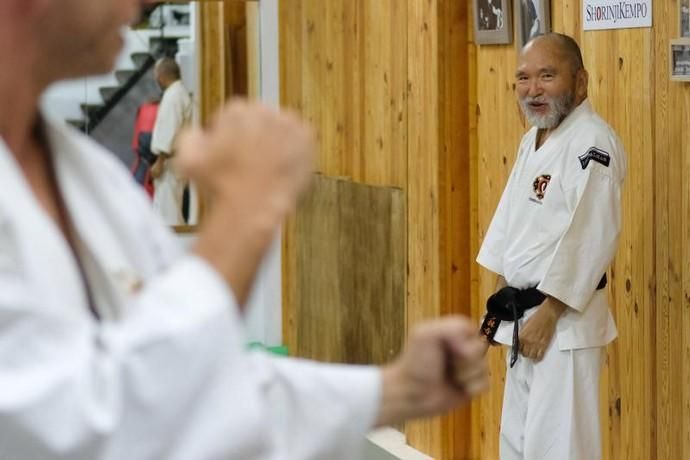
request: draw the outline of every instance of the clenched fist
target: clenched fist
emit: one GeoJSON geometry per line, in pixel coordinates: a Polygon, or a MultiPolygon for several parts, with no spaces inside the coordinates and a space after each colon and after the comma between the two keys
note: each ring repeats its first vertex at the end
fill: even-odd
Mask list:
{"type": "Polygon", "coordinates": [[[182,135],[178,147],[177,169],[213,196],[211,208],[205,217],[195,250],[225,277],[242,305],[246,299],[257,267],[285,218],[295,207],[300,194],[304,191],[311,177],[315,148],[315,137],[312,129],[295,114],[271,108],[261,104],[233,101],[219,111],[208,128],[191,130],[182,135]]]}
{"type": "Polygon", "coordinates": [[[487,390],[489,381],[483,341],[476,332],[476,326],[469,319],[459,316],[450,316],[419,324],[411,333],[403,353],[396,360],[384,367],[383,374],[383,395],[377,422],[378,426],[401,422],[410,419],[441,414],[466,403],[471,399],[487,390]]]}

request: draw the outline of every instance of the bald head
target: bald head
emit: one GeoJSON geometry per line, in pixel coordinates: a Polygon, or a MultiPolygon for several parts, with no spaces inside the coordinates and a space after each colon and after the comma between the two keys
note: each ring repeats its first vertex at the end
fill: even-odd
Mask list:
{"type": "Polygon", "coordinates": [[[181,79],[181,69],[174,59],[167,57],[157,61],[155,68],[155,74],[157,82],[164,90],[174,83],[181,79]]]}
{"type": "Polygon", "coordinates": [[[552,33],[535,37],[521,51],[516,72],[518,97],[524,113],[532,125],[547,130],[555,129],[575,107],[579,106],[587,97],[588,74],[584,68],[582,57],[579,47],[572,38],[562,34],[552,33]]]}
{"type": "Polygon", "coordinates": [[[553,51],[559,54],[561,58],[567,61],[574,76],[579,71],[584,69],[584,65],[581,50],[576,41],[571,37],[567,35],[558,33],[547,33],[536,37],[527,43],[520,53],[523,54],[529,49],[533,47],[545,46],[549,48],[553,51]]]}

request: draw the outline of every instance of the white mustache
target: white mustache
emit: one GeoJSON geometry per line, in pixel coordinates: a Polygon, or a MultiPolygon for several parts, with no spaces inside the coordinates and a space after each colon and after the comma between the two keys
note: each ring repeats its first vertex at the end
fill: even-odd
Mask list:
{"type": "Polygon", "coordinates": [[[536,103],[539,104],[549,104],[550,102],[547,98],[543,97],[531,97],[527,96],[523,98],[523,102],[526,104],[536,103]]]}

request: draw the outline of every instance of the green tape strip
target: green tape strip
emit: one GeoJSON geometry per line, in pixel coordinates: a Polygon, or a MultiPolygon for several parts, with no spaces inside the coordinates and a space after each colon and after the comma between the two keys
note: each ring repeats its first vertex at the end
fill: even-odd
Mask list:
{"type": "Polygon", "coordinates": [[[252,350],[263,350],[278,356],[289,356],[289,351],[288,347],[283,345],[267,347],[266,345],[260,342],[251,342],[247,344],[247,349],[252,350]]]}

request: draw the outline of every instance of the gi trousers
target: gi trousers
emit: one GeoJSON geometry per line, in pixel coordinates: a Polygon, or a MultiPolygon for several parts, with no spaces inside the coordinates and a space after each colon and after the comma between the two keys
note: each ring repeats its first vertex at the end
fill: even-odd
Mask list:
{"type": "Polygon", "coordinates": [[[555,336],[542,361],[536,362],[521,355],[513,368],[509,368],[510,349],[507,354],[507,369],[500,434],[500,460],[598,460],[602,458],[599,413],[599,386],[603,352],[603,347],[560,351],[555,336]]]}

